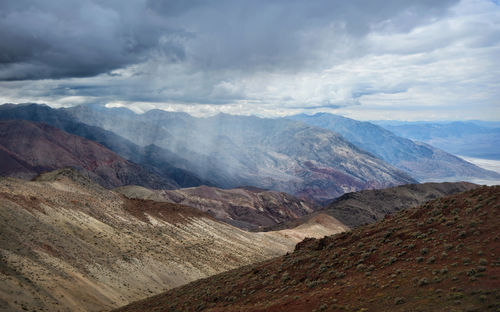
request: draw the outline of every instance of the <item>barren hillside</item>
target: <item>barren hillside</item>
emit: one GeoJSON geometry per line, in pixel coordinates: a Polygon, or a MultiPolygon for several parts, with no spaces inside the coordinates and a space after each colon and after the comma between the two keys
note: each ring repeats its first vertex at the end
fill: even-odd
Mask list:
{"type": "Polygon", "coordinates": [[[115,189],[130,198],[137,198],[176,203],[185,205],[199,209],[211,215],[217,219],[233,225],[243,229],[256,230],[262,227],[267,227],[298,218],[309,214],[320,208],[309,201],[301,200],[291,195],[285,193],[273,191],[269,191],[251,187],[230,189],[223,189],[205,186],[187,188],[175,190],[151,190],[137,186],[126,186],[115,189]]]}
{"type": "Polygon", "coordinates": [[[190,284],[116,310],[121,312],[144,311],[367,311],[496,311],[500,308],[500,242],[497,230],[500,224],[500,186],[483,187],[444,198],[434,200],[416,208],[403,211],[376,223],[322,239],[308,239],[298,245],[293,253],[255,265],[249,266],[197,281],[190,284]]]}
{"type": "Polygon", "coordinates": [[[250,233],[217,221],[199,210],[176,204],[126,198],[119,194],[105,189],[87,179],[74,170],[65,169],[41,176],[38,180],[30,182],[13,178],[0,178],[0,311],[100,311],[120,306],[200,278],[283,254],[291,250],[298,239],[275,233],[250,233]]]}

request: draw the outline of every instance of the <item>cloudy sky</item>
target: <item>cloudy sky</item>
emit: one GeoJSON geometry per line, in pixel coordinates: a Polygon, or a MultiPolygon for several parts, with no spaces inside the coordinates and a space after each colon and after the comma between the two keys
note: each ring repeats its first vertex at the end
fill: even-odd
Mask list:
{"type": "Polygon", "coordinates": [[[56,107],[86,104],[128,107],[138,112],[156,108],[188,112],[197,115],[208,115],[220,112],[266,116],[279,116],[296,113],[332,112],[359,119],[444,120],[473,119],[500,120],[500,4],[498,0],[349,0],[140,0],[132,1],[110,0],[1,0],[0,5],[0,103],[38,102],[56,107]]]}

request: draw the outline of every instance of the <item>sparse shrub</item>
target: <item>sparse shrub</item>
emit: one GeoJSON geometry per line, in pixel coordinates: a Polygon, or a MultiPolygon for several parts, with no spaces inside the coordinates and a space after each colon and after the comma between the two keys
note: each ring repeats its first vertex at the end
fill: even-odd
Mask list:
{"type": "Polygon", "coordinates": [[[366,269],[366,265],[362,264],[360,264],[355,268],[359,271],[364,271],[366,269]]]}
{"type": "Polygon", "coordinates": [[[337,278],[342,278],[346,276],[347,275],[343,272],[338,272],[336,275],[337,278]]]}
{"type": "Polygon", "coordinates": [[[479,264],[483,265],[487,265],[488,263],[488,261],[486,259],[482,258],[479,260],[479,264]]]}
{"type": "Polygon", "coordinates": [[[435,262],[436,261],[436,257],[434,256],[432,256],[428,258],[427,263],[427,264],[431,264],[435,262]]]}
{"type": "Polygon", "coordinates": [[[405,302],[404,298],[400,297],[396,297],[398,298],[395,298],[394,303],[397,305],[405,303],[405,302]]]}
{"type": "Polygon", "coordinates": [[[424,255],[426,255],[428,252],[428,248],[422,248],[421,250],[421,254],[424,255]]]}
{"type": "Polygon", "coordinates": [[[429,284],[429,282],[427,278],[421,278],[418,282],[418,286],[424,286],[429,284]]]}
{"type": "Polygon", "coordinates": [[[284,283],[285,283],[290,280],[290,277],[288,272],[286,272],[282,274],[281,282],[282,281],[284,283]]]}

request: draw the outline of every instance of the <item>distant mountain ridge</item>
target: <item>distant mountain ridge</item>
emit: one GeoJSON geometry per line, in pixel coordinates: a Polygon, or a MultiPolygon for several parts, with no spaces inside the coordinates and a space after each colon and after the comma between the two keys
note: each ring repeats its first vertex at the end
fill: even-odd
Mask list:
{"type": "Polygon", "coordinates": [[[108,148],[121,156],[146,168],[155,174],[171,180],[180,187],[188,187],[202,185],[211,185],[211,182],[202,180],[190,171],[175,167],[165,160],[165,155],[179,163],[183,162],[182,158],[168,151],[153,145],[145,147],[141,147],[114,133],[103,129],[80,122],[64,111],[60,110],[54,109],[46,105],[27,103],[29,104],[8,104],[0,105],[0,120],[24,120],[44,123],[60,129],[64,131],[96,142],[108,148]]]}
{"type": "Polygon", "coordinates": [[[77,168],[103,186],[110,188],[132,184],[138,184],[153,188],[174,188],[178,187],[175,181],[157,175],[140,166],[125,159],[98,143],[65,132],[57,128],[45,124],[31,122],[23,120],[0,121],[0,175],[19,177],[29,179],[41,173],[65,167],[77,168]]]}
{"type": "Polygon", "coordinates": [[[168,159],[174,166],[190,170],[203,179],[213,181],[215,185],[226,188],[231,188],[246,185],[286,192],[296,196],[318,200],[325,200],[337,197],[346,192],[369,188],[381,188],[395,185],[416,182],[413,178],[351,144],[341,136],[331,131],[309,126],[293,121],[281,119],[269,119],[221,114],[206,118],[196,118],[184,113],[176,113],[157,110],[152,110],[140,115],[133,113],[101,108],[97,110],[90,107],[77,106],[63,110],[81,122],[85,122],[114,132],[141,146],[155,145],[181,156],[186,161],[182,164],[174,159],[168,159]]]}
{"type": "Polygon", "coordinates": [[[394,123],[381,121],[377,121],[376,123],[398,135],[403,137],[421,141],[458,155],[465,156],[488,159],[500,160],[500,151],[498,147],[500,144],[500,122],[494,122],[469,121],[453,122],[402,122],[394,123]]]}
{"type": "Polygon", "coordinates": [[[303,114],[287,117],[294,120],[298,120],[308,124],[331,130],[339,133],[354,144],[377,156],[398,168],[407,172],[414,177],[421,181],[444,181],[448,180],[459,181],[465,179],[477,178],[499,180],[500,176],[498,173],[480,168],[455,156],[427,144],[398,136],[388,130],[369,122],[362,122],[336,115],[325,113],[318,113],[314,115],[303,114]]]}

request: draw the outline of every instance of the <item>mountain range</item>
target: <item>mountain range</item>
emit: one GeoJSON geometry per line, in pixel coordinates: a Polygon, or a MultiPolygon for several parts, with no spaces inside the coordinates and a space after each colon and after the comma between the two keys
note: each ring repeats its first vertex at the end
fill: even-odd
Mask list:
{"type": "MultiPolygon", "coordinates": [[[[437,268],[414,266],[412,258],[421,263],[413,247],[430,250],[429,264],[445,265],[454,277],[445,280],[446,290],[457,277],[466,286],[455,264],[459,250],[476,263],[491,263],[494,259],[481,253],[485,250],[494,255],[497,251],[492,229],[498,221],[493,212],[498,206],[498,188],[486,188],[466,182],[422,183],[416,181],[480,178],[500,179],[498,174],[480,168],[425,143],[401,137],[377,125],[328,114],[300,115],[276,119],[221,114],[201,119],[187,114],[153,110],[140,115],[121,107],[81,106],[57,109],[36,104],[4,104],[0,109],[0,311],[100,311],[112,309],[140,300],[123,309],[134,311],[160,310],[267,311],[362,309],[369,303],[377,310],[391,300],[406,310],[413,310],[421,302],[420,295],[400,288],[411,289],[410,280],[392,271],[392,263],[412,277],[434,273],[437,268]],[[452,262],[438,260],[433,248],[459,240],[452,262]],[[353,289],[361,289],[368,294],[355,304],[353,289]],[[152,299],[144,298],[180,287],[152,299]],[[194,281],[190,292],[181,286],[194,281]],[[334,294],[316,291],[325,287],[334,294]],[[392,290],[399,296],[392,299],[392,290]],[[454,194],[453,198],[439,199],[454,194]]],[[[493,291],[481,274],[485,265],[467,268],[469,277],[480,281],[481,291],[493,291]]],[[[489,298],[477,304],[467,298],[470,307],[493,303],[489,298]]],[[[456,296],[454,289],[445,296],[456,296]]]]}
{"type": "Polygon", "coordinates": [[[143,148],[111,132],[98,127],[88,125],[77,121],[71,116],[64,111],[51,108],[47,105],[29,104],[21,104],[17,105],[9,104],[0,105],[0,120],[24,120],[44,123],[60,129],[68,133],[82,137],[100,144],[104,146],[128,160],[134,162],[151,171],[155,174],[169,180],[174,183],[179,187],[185,187],[203,185],[211,185],[210,182],[201,180],[197,176],[190,172],[173,166],[155,155],[159,153],[164,154],[168,154],[170,158],[174,158],[178,162],[182,163],[182,158],[172,155],[158,147],[154,146],[150,146],[143,148]]]}
{"type": "Polygon", "coordinates": [[[377,121],[378,124],[399,136],[421,141],[444,150],[453,154],[479,158],[488,159],[500,160],[500,152],[497,147],[500,143],[500,124],[493,122],[472,121],[440,122],[403,122],[377,121]]]}
{"type": "MultiPolygon", "coordinates": [[[[475,178],[499,180],[500,174],[480,168],[456,156],[422,142],[412,140],[397,135],[392,132],[370,122],[362,122],[336,115],[325,113],[319,113],[314,115],[297,115],[289,117],[294,120],[299,120],[311,125],[337,132],[354,144],[406,172],[420,181],[457,181],[475,178]]],[[[414,133],[423,133],[421,137],[412,136],[413,139],[425,138],[424,125],[420,125],[414,133]]],[[[495,141],[488,141],[489,136],[483,139],[493,146],[495,141]]]]}
{"type": "Polygon", "coordinates": [[[218,187],[231,188],[246,185],[286,192],[296,196],[318,200],[322,200],[336,197],[346,192],[367,188],[380,188],[394,185],[415,182],[411,177],[352,144],[336,133],[297,122],[283,119],[271,119],[221,114],[206,118],[196,118],[184,113],[176,113],[157,110],[152,110],[140,115],[121,110],[103,109],[96,110],[90,107],[77,106],[64,110],[80,121],[112,131],[141,146],[155,145],[182,156],[189,163],[189,167],[174,160],[167,158],[173,165],[193,172],[202,178],[212,181],[218,187]]]}
{"type": "Polygon", "coordinates": [[[41,173],[65,167],[77,168],[100,184],[106,187],[114,187],[133,184],[138,184],[154,188],[164,188],[169,189],[178,187],[177,183],[171,179],[165,178],[159,175],[125,159],[101,145],[95,142],[70,134],[48,125],[20,120],[12,120],[8,121],[0,121],[0,175],[5,176],[12,176],[30,179],[41,173]]]}
{"type": "Polygon", "coordinates": [[[0,105],[0,120],[21,119],[47,123],[62,130],[98,142],[126,159],[159,176],[171,180],[179,187],[193,187],[201,185],[234,188],[246,185],[283,192],[324,203],[345,193],[368,188],[381,188],[416,182],[412,177],[422,181],[489,179],[500,179],[500,174],[480,168],[457,157],[426,144],[397,136],[391,132],[371,123],[358,121],[330,114],[298,115],[285,119],[269,119],[221,114],[206,118],[196,118],[187,114],[153,110],[143,114],[138,114],[123,108],[110,109],[102,107],[80,106],[63,109],[53,109],[47,106],[34,104],[14,105],[0,105]]]}
{"type": "Polygon", "coordinates": [[[128,159],[161,175],[170,177],[183,187],[205,184],[226,188],[240,187],[245,185],[286,192],[296,196],[322,201],[337,197],[346,192],[369,188],[378,188],[416,182],[410,176],[355,146],[336,133],[289,120],[277,120],[238,116],[220,115],[209,118],[197,118],[181,113],[171,113],[163,111],[153,111],[140,115],[126,110],[100,109],[96,110],[89,107],[78,107],[66,109],[53,109],[47,106],[32,104],[20,105],[4,105],[0,107],[0,120],[23,119],[47,123],[68,132],[92,139],[128,159]]]}

